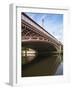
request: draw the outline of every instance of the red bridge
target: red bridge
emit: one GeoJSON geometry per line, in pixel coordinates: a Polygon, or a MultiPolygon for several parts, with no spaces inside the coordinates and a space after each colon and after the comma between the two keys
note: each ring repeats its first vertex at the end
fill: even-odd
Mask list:
{"type": "Polygon", "coordinates": [[[43,52],[41,51],[45,52],[43,51],[50,52],[55,52],[60,53],[62,51],[63,47],[62,43],[59,41],[52,35],[48,32],[42,27],[33,20],[28,16],[24,13],[21,13],[21,28],[22,32],[21,30],[22,36],[22,47],[29,48],[33,49],[39,52],[43,52]]]}

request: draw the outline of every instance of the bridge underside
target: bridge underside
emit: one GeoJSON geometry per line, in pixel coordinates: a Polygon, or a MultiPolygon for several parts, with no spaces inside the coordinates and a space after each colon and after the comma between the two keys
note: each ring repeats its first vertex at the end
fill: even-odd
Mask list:
{"type": "Polygon", "coordinates": [[[54,46],[49,43],[40,41],[25,41],[23,42],[22,43],[22,47],[26,48],[30,48],[33,49],[39,53],[46,52],[48,53],[53,52],[58,50],[54,47],[54,46]]]}

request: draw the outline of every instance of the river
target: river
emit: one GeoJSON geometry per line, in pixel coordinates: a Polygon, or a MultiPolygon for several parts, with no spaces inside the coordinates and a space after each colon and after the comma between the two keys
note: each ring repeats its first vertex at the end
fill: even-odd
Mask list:
{"type": "Polygon", "coordinates": [[[21,66],[22,70],[21,68],[22,71],[21,76],[24,77],[40,76],[50,76],[59,75],[63,75],[63,57],[64,56],[60,55],[56,54],[58,55],[53,55],[43,56],[39,56],[33,57],[35,56],[30,56],[22,57],[22,66],[21,64],[22,68],[21,66]],[[27,61],[29,62],[24,62],[27,61]]]}

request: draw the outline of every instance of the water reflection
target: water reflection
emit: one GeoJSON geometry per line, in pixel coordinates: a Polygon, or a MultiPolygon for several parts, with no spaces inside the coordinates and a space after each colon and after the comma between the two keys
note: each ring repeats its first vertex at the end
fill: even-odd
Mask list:
{"type": "Polygon", "coordinates": [[[30,48],[24,48],[22,51],[22,64],[26,64],[32,61],[32,59],[33,61],[36,56],[37,56],[37,52],[34,50],[30,48]]]}
{"type": "Polygon", "coordinates": [[[42,76],[55,75],[63,75],[63,60],[62,55],[51,55],[47,56],[38,56],[36,57],[32,56],[22,57],[22,77],[33,76],[42,76]]]}

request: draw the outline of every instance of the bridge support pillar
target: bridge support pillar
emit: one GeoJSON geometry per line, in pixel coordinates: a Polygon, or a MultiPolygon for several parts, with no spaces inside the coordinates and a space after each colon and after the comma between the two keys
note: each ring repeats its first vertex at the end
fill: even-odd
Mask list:
{"type": "Polygon", "coordinates": [[[61,44],[59,47],[58,53],[61,54],[61,44]]]}

